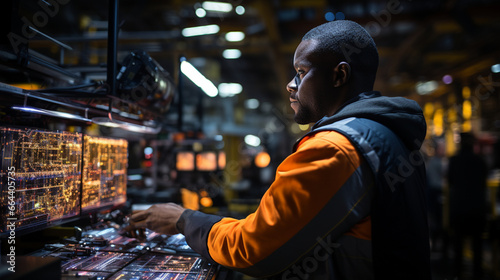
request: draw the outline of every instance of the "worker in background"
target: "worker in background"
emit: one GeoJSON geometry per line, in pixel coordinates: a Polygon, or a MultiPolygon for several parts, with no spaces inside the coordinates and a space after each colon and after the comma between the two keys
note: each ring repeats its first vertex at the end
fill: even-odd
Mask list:
{"type": "Polygon", "coordinates": [[[463,247],[466,237],[472,238],[473,258],[473,271],[475,279],[479,279],[483,276],[482,265],[482,234],[485,229],[486,223],[486,184],[488,173],[488,169],[486,163],[481,156],[474,153],[474,136],[469,133],[460,133],[460,148],[457,154],[453,156],[449,159],[448,173],[447,175],[450,192],[450,226],[452,230],[452,237],[454,248],[454,267],[456,275],[459,277],[463,274],[463,247]]]}
{"type": "Polygon", "coordinates": [[[216,263],[254,277],[280,279],[416,279],[421,280],[430,279],[429,241],[425,200],[425,167],[419,150],[426,133],[426,125],[421,109],[416,102],[400,97],[385,97],[373,89],[378,63],[378,53],[374,41],[364,28],[352,21],[338,20],[321,25],[309,31],[296,49],[293,66],[297,74],[287,85],[291,106],[295,114],[295,121],[300,124],[315,123],[311,131],[297,142],[292,153],[277,168],[275,180],[262,198],[258,210],[243,219],[233,219],[185,209],[173,203],[156,205],[131,217],[131,228],[146,228],[168,234],[183,233],[189,245],[202,256],[216,263]]]}

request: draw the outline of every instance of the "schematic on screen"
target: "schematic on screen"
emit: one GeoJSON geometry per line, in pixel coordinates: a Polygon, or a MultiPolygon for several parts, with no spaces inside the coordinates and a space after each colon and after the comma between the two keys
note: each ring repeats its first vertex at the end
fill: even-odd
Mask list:
{"type": "Polygon", "coordinates": [[[88,212],[108,207],[117,206],[126,202],[127,167],[128,161],[128,142],[123,139],[114,139],[84,135],[84,141],[82,187],[82,212],[88,212]]]}
{"type": "Polygon", "coordinates": [[[70,218],[80,216],[80,195],[82,151],[82,133],[55,132],[32,129],[23,129],[0,127],[0,215],[2,222],[0,228],[0,235],[7,234],[7,221],[15,221],[16,232],[35,230],[54,225],[70,218]]]}

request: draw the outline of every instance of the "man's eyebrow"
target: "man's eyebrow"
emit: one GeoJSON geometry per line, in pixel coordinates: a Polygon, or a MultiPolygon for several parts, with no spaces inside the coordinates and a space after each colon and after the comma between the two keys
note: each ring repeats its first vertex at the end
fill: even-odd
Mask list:
{"type": "Polygon", "coordinates": [[[308,61],[300,60],[302,61],[296,62],[293,64],[295,68],[306,67],[310,67],[311,65],[312,64],[308,61]]]}

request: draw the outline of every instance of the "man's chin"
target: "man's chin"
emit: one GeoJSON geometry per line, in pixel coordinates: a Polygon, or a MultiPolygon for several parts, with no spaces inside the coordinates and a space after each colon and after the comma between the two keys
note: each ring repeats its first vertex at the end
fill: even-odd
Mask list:
{"type": "Polygon", "coordinates": [[[304,118],[300,118],[302,117],[296,114],[294,118],[294,120],[297,124],[302,125],[306,125],[312,123],[304,118]]]}

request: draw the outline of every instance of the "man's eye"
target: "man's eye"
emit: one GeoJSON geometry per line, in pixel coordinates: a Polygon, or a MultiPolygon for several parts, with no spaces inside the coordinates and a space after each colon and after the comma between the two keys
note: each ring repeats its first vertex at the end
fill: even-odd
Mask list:
{"type": "Polygon", "coordinates": [[[298,87],[300,85],[301,81],[300,73],[298,72],[295,76],[294,78],[296,86],[298,87]]]}

